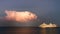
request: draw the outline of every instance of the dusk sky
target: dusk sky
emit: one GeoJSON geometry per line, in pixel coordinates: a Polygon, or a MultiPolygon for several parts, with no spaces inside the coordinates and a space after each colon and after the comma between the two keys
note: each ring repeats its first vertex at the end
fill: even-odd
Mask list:
{"type": "Polygon", "coordinates": [[[42,18],[46,18],[50,17],[53,22],[57,24],[60,24],[60,0],[0,0],[0,16],[2,17],[6,15],[5,12],[5,10],[17,10],[15,11],[26,10],[31,11],[35,13],[41,18],[44,17],[42,18]]]}

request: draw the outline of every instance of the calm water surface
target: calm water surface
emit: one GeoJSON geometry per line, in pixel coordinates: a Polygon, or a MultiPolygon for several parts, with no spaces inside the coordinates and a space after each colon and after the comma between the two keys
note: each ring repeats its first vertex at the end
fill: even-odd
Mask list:
{"type": "Polygon", "coordinates": [[[47,28],[43,29],[45,28],[33,27],[0,27],[0,34],[60,34],[60,28],[47,28]]]}

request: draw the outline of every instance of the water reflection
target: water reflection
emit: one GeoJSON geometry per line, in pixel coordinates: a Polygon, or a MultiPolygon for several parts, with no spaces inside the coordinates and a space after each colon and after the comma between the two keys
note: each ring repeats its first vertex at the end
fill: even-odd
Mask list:
{"type": "Polygon", "coordinates": [[[56,28],[42,28],[40,31],[41,34],[56,34],[57,33],[56,28]]]}
{"type": "Polygon", "coordinates": [[[0,28],[0,33],[5,34],[57,34],[56,28],[45,28],[44,30],[44,28],[32,27],[3,27],[5,28],[0,28]]]}
{"type": "Polygon", "coordinates": [[[42,28],[40,32],[42,34],[46,34],[46,29],[44,28],[42,28]]]}

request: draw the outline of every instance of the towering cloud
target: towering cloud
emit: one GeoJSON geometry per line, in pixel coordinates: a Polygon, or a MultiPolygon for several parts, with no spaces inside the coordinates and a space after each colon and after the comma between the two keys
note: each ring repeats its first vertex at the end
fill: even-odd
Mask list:
{"type": "Polygon", "coordinates": [[[36,13],[35,15],[34,13],[27,11],[18,11],[20,12],[16,11],[10,11],[6,10],[5,13],[7,14],[6,18],[9,20],[14,20],[18,22],[27,22],[32,21],[37,19],[36,13]]]}

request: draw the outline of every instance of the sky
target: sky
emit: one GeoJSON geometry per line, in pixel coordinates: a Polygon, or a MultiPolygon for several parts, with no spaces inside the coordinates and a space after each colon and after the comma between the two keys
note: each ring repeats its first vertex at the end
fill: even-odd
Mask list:
{"type": "Polygon", "coordinates": [[[0,0],[0,17],[2,17],[6,15],[5,12],[5,10],[17,10],[15,11],[27,10],[35,13],[40,17],[38,18],[43,18],[47,19],[47,18],[53,21],[54,23],[59,24],[60,24],[60,0],[0,0]]]}

